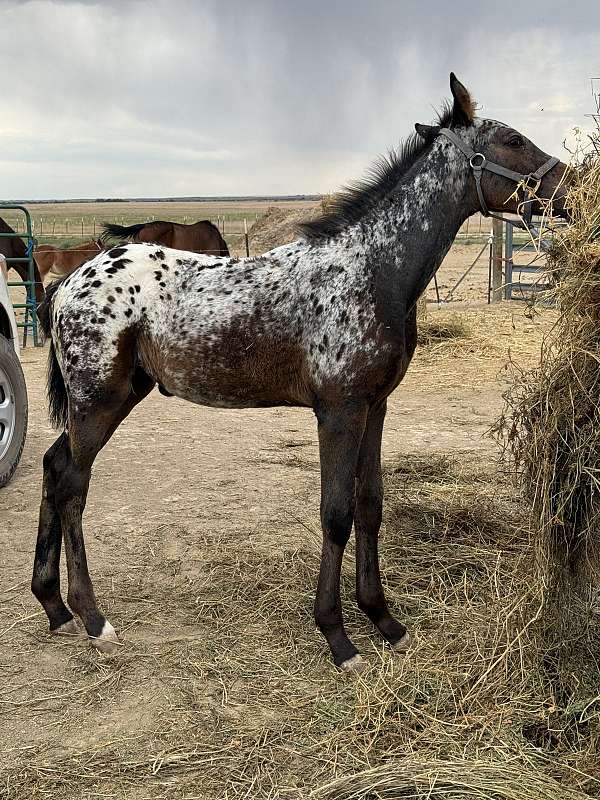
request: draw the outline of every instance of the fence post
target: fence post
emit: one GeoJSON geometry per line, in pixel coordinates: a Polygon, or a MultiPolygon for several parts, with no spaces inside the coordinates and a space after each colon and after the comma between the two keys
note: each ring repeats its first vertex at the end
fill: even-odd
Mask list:
{"type": "Polygon", "coordinates": [[[69,222],[68,218],[65,218],[65,233],[69,234],[68,233],[68,226],[69,222]]]}
{"type": "Polygon", "coordinates": [[[82,215],[81,222],[81,234],[83,238],[84,232],[84,219],[82,215]]]}
{"type": "Polygon", "coordinates": [[[244,235],[245,241],[246,255],[248,258],[250,254],[249,251],[249,241],[247,224],[247,220],[248,219],[244,218],[244,235]]]}
{"type": "Polygon", "coordinates": [[[504,296],[506,300],[512,300],[512,283],[513,261],[513,227],[510,222],[506,222],[505,245],[504,253],[505,257],[505,281],[504,296]]]}
{"type": "Polygon", "coordinates": [[[492,232],[493,236],[492,251],[492,302],[497,302],[502,299],[503,269],[503,223],[501,219],[493,218],[492,223],[492,232]]]}

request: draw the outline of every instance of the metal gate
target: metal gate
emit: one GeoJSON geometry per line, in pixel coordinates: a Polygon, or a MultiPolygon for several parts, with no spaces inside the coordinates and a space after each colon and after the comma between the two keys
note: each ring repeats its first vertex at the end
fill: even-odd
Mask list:
{"type": "Polygon", "coordinates": [[[507,221],[505,227],[505,253],[504,257],[505,271],[504,282],[506,299],[513,300],[529,301],[533,299],[541,292],[547,291],[550,287],[546,273],[547,265],[545,251],[551,242],[542,238],[538,246],[534,245],[530,239],[524,243],[514,243],[514,225],[507,221]]]}
{"type": "Polygon", "coordinates": [[[36,283],[35,278],[35,264],[33,253],[36,244],[33,234],[30,213],[23,205],[0,203],[0,215],[3,210],[17,210],[24,213],[26,225],[26,233],[8,233],[0,232],[0,238],[18,238],[27,240],[26,249],[27,256],[22,258],[11,257],[6,259],[8,267],[18,262],[23,262],[27,264],[27,281],[12,281],[8,283],[8,287],[24,287],[26,291],[26,298],[25,303],[13,303],[15,310],[24,310],[23,320],[17,320],[17,326],[23,329],[23,346],[27,345],[28,332],[31,331],[34,345],[39,346],[43,343],[39,335],[37,312],[37,304],[35,292],[36,283]]]}

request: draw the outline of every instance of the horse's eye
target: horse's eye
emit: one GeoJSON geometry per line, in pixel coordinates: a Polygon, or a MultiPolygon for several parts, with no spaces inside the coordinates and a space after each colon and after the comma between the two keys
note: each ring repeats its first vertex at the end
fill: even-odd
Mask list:
{"type": "Polygon", "coordinates": [[[524,147],[525,143],[523,137],[517,134],[510,136],[507,142],[508,146],[516,148],[524,147]]]}

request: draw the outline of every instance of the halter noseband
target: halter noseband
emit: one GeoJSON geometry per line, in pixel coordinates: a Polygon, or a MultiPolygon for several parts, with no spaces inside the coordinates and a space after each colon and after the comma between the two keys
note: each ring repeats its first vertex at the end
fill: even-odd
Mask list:
{"type": "MultiPolygon", "coordinates": [[[[526,175],[509,169],[488,160],[483,154],[472,149],[451,130],[447,128],[440,128],[438,135],[443,135],[456,145],[467,158],[474,177],[481,211],[484,217],[495,217],[505,219],[490,212],[485,201],[481,184],[483,169],[511,180],[520,185],[531,194],[535,194],[539,188],[543,177],[560,161],[557,157],[551,157],[534,172],[526,175]]],[[[527,228],[531,227],[532,207],[532,202],[523,201],[525,212],[521,215],[527,228]]]]}

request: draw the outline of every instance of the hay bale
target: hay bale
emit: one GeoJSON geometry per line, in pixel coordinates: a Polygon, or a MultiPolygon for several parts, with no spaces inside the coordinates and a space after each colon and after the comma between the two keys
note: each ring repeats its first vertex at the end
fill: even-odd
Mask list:
{"type": "Polygon", "coordinates": [[[291,242],[299,238],[297,228],[300,223],[308,221],[320,215],[323,211],[317,202],[313,207],[305,208],[284,208],[277,206],[270,206],[262,217],[261,216],[249,230],[249,240],[250,252],[255,255],[261,254],[274,248],[291,242]]]}
{"type": "Polygon", "coordinates": [[[573,224],[558,238],[549,256],[549,267],[556,280],[552,293],[559,309],[559,321],[544,341],[540,366],[532,372],[520,374],[506,397],[505,411],[496,428],[516,465],[524,492],[532,504],[532,529],[548,606],[548,631],[553,625],[558,647],[576,635],[590,635],[594,619],[590,612],[600,564],[600,179],[600,159],[596,159],[577,175],[567,198],[573,224]]]}

